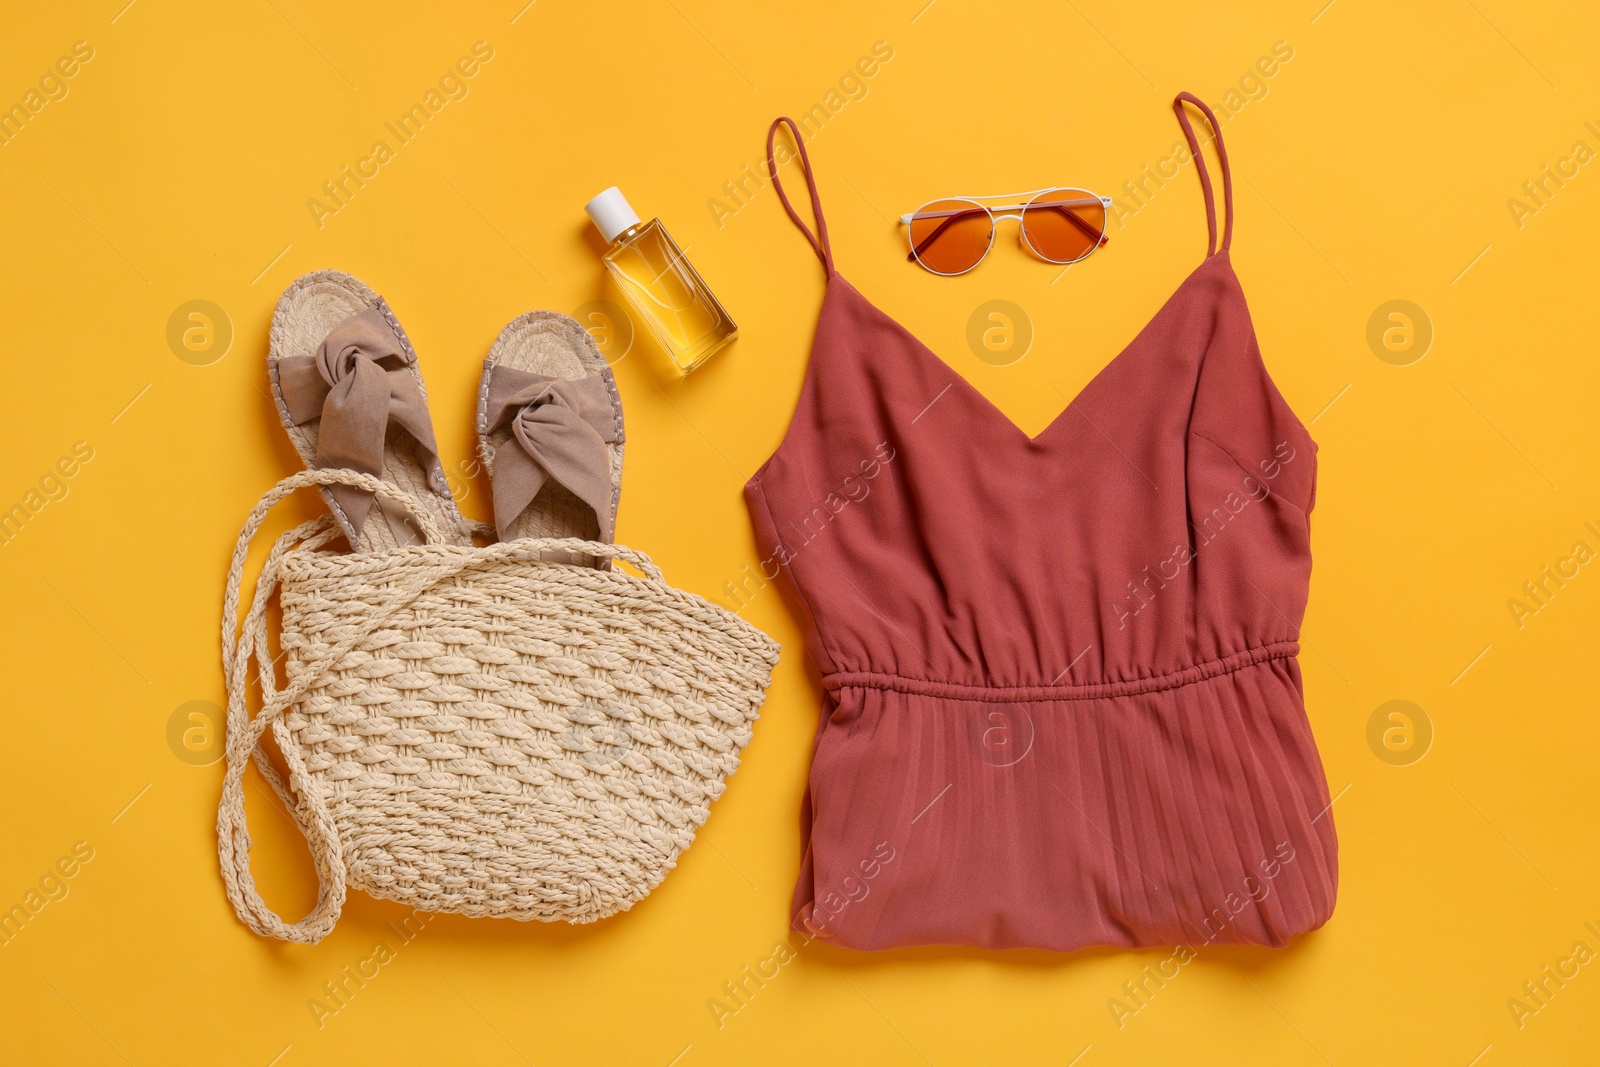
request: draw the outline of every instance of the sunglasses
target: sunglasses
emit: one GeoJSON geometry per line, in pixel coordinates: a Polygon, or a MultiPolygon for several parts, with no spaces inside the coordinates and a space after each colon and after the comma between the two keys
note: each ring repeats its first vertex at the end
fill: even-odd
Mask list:
{"type": "Polygon", "coordinates": [[[1080,261],[1109,240],[1105,235],[1106,214],[1113,201],[1082,189],[1059,187],[1003,196],[950,198],[928,202],[915,212],[900,217],[906,229],[910,250],[908,258],[934,273],[949,276],[962,274],[978,266],[993,245],[997,217],[1014,217],[1019,220],[1022,240],[1035,255],[1049,262],[1064,265],[1080,261]],[[997,199],[1017,201],[988,207],[979,201],[997,199]]]}

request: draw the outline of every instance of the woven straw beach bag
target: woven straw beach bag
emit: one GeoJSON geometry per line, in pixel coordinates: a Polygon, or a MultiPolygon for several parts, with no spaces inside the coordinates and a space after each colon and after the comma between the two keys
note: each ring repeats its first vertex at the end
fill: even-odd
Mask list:
{"type": "Polygon", "coordinates": [[[422,508],[390,484],[350,471],[321,469],[290,476],[263,497],[241,531],[230,569],[223,618],[223,655],[228,696],[225,779],[218,817],[219,854],[227,893],[241,919],[259,935],[316,942],[334,928],[348,885],[423,910],[583,924],[626,910],[658,884],[692,841],[748,742],[779,650],[769,637],[720,607],[668,585],[649,558],[625,547],[570,539],[516,540],[481,548],[447,545],[422,508]],[[352,555],[315,551],[340,536],[327,515],[282,535],[269,553],[241,629],[238,623],[240,580],[250,544],[271,506],[302,487],[336,483],[360,486],[405,505],[425,532],[427,544],[352,555]],[[319,876],[318,902],[304,920],[287,924],[263,903],[250,872],[242,777],[252,757],[305,835],[319,876]],[[541,561],[551,550],[625,560],[645,575],[541,561]],[[284,686],[279,687],[267,635],[266,606],[279,589],[284,686]],[[285,782],[259,745],[269,725],[290,773],[285,782]],[[252,719],[246,702],[254,658],[261,709],[252,719]]]}

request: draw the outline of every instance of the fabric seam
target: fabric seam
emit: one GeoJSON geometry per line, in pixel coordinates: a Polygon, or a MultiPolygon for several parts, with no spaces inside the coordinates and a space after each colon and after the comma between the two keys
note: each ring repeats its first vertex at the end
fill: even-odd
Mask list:
{"type": "MultiPolygon", "coordinates": [[[[1260,481],[1262,477],[1240,462],[1228,448],[1202,431],[1190,429],[1190,436],[1204,441],[1216,448],[1246,476],[1260,481]]],[[[1288,497],[1285,493],[1272,490],[1271,495],[1276,496],[1300,514],[1309,526],[1309,515],[1307,510],[1288,497]]],[[[1315,476],[1315,468],[1313,468],[1313,480],[1315,476]]]]}
{"type": "Polygon", "coordinates": [[[869,689],[890,690],[909,694],[978,702],[1005,703],[1085,700],[1139,695],[1173,689],[1233,673],[1258,664],[1295,657],[1300,649],[1297,641],[1279,641],[1257,646],[1161,675],[1103,683],[1042,685],[1038,686],[991,686],[950,683],[877,672],[840,672],[823,675],[823,686],[831,691],[847,689],[869,689]]]}

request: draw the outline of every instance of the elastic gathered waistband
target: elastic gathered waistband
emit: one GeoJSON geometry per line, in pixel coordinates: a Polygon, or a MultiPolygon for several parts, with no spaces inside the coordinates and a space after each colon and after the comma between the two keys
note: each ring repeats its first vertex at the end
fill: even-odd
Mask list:
{"type": "Polygon", "coordinates": [[[1139,695],[1177,688],[1241,670],[1261,663],[1297,656],[1300,647],[1296,641],[1280,641],[1254,647],[1219,658],[1200,662],[1174,672],[1115,682],[1086,684],[1057,684],[1038,686],[990,686],[958,684],[877,672],[840,672],[824,675],[821,681],[830,692],[849,689],[876,689],[958,700],[1001,703],[1085,700],[1139,695]]]}

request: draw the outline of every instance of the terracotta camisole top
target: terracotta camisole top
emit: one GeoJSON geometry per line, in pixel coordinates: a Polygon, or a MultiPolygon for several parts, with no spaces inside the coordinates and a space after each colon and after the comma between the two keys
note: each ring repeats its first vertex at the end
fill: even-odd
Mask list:
{"type": "Polygon", "coordinates": [[[783,204],[826,267],[827,285],[797,409],[781,446],[745,487],[758,538],[804,617],[808,650],[821,672],[823,705],[803,812],[804,855],[791,913],[795,930],[859,950],[930,944],[1048,948],[1246,943],[1276,945],[1326,922],[1335,903],[1337,850],[1329,793],[1303,703],[1297,644],[1311,573],[1308,520],[1315,498],[1316,446],[1268,377],[1231,259],[1232,179],[1214,114],[1189,93],[1173,103],[1203,187],[1210,235],[1207,255],[1141,331],[1038,436],[1032,438],[836,271],[810,162],[791,119],[777,120],[768,135],[769,168],[783,204]],[[784,195],[771,153],[781,123],[793,130],[817,225],[813,234],[784,195]],[[1185,103],[1205,114],[1219,160],[1226,217],[1219,242],[1214,190],[1185,103]]]}

